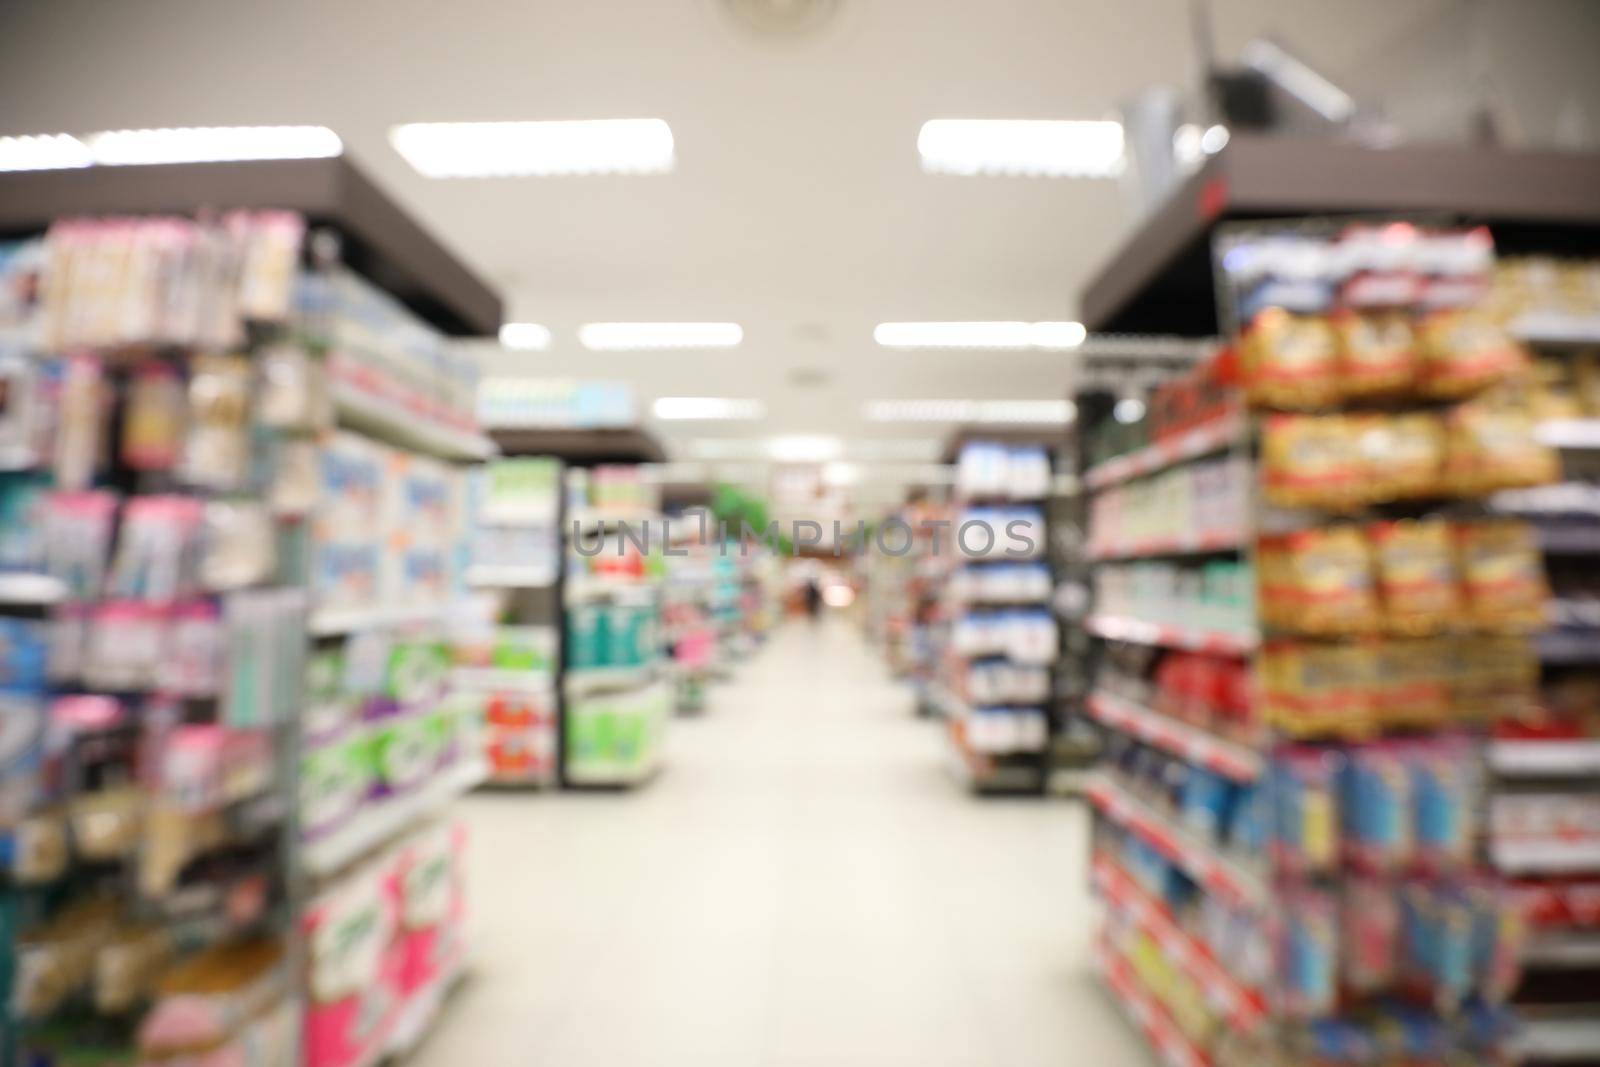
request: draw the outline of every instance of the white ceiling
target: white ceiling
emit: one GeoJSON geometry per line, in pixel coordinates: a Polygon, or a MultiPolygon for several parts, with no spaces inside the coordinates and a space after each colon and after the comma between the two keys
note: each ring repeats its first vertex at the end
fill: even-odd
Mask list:
{"type": "MultiPolygon", "coordinates": [[[[1068,353],[905,353],[876,349],[870,335],[876,321],[912,319],[1073,319],[1085,277],[1109,252],[1123,224],[1119,191],[1114,182],[933,177],[920,172],[914,143],[920,123],[931,117],[1100,117],[1142,86],[1191,80],[1187,4],[1176,0],[844,0],[838,21],[813,38],[778,44],[735,32],[717,0],[365,0],[242,2],[60,0],[7,4],[0,16],[0,132],[81,131],[121,126],[323,123],[339,132],[350,154],[505,293],[508,317],[547,323],[556,337],[549,353],[486,353],[495,372],[630,379],[645,400],[657,395],[752,395],[768,402],[768,424],[678,424],[667,431],[678,455],[689,438],[719,434],[834,433],[855,437],[937,437],[946,427],[869,425],[860,418],[862,400],[901,397],[1061,397],[1068,387],[1068,353]],[[670,176],[429,181],[413,173],[386,143],[387,128],[403,121],[663,117],[676,135],[678,167],[670,176]],[[592,355],[576,346],[576,325],[591,320],[735,320],[745,325],[745,344],[735,351],[592,355]],[[788,376],[799,367],[824,371],[824,386],[796,389],[788,376]]],[[[1217,51],[1227,57],[1253,35],[1275,30],[1332,73],[1368,67],[1373,56],[1462,10],[1453,0],[1217,0],[1217,51]]]]}

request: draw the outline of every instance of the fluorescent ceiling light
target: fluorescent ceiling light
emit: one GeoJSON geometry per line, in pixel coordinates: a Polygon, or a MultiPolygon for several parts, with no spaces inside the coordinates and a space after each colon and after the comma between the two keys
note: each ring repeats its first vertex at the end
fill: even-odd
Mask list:
{"type": "Polygon", "coordinates": [[[0,137],[0,170],[6,172],[81,168],[89,166],[93,161],[88,146],[68,133],[0,137]]]}
{"type": "Polygon", "coordinates": [[[863,415],[870,421],[893,422],[1017,423],[1048,425],[1071,423],[1077,413],[1075,404],[1069,400],[1032,399],[979,401],[940,399],[913,399],[909,400],[874,400],[864,404],[863,415]]]}
{"type": "Polygon", "coordinates": [[[87,141],[95,163],[106,165],[132,165],[282,159],[324,158],[339,156],[342,151],[342,141],[332,130],[322,126],[241,126],[237,127],[196,127],[119,130],[89,134],[87,141]]]}
{"type": "Polygon", "coordinates": [[[390,143],[418,172],[429,178],[443,178],[663,173],[674,169],[674,139],[669,125],[661,119],[614,119],[610,120],[414,123],[391,128],[390,143]]]}
{"type": "Polygon", "coordinates": [[[765,415],[765,406],[760,400],[712,397],[661,397],[654,402],[653,409],[655,417],[666,420],[759,420],[765,415]]]}
{"type": "Polygon", "coordinates": [[[874,330],[874,340],[882,346],[900,348],[958,348],[991,349],[1031,348],[1061,350],[1077,347],[1086,339],[1086,329],[1078,322],[1038,322],[1001,321],[997,322],[891,322],[878,324],[874,330]]]}
{"type": "Polygon", "coordinates": [[[1123,128],[1117,121],[936,119],[924,123],[918,137],[918,149],[924,171],[962,175],[1006,175],[1103,178],[1118,176],[1123,166],[1123,128]]]}
{"type": "Polygon", "coordinates": [[[798,463],[822,463],[836,459],[843,451],[842,441],[837,437],[822,435],[791,435],[769,438],[766,444],[766,452],[769,458],[779,462],[798,463]]]}
{"type": "Polygon", "coordinates": [[[543,324],[524,322],[502,323],[498,335],[500,343],[508,349],[542,351],[549,347],[551,340],[551,331],[543,324]]]}
{"type": "Polygon", "coordinates": [[[617,322],[613,323],[591,323],[580,326],[579,341],[590,350],[604,351],[673,348],[717,348],[738,346],[743,336],[742,329],[737,323],[697,322],[650,323],[646,322],[617,322]]]}

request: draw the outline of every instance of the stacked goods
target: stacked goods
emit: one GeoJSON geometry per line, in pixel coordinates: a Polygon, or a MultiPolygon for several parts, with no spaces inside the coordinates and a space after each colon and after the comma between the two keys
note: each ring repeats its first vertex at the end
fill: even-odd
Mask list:
{"type": "Polygon", "coordinates": [[[634,785],[651,778],[659,765],[665,724],[672,711],[672,694],[662,675],[662,584],[669,529],[659,516],[659,492],[637,465],[602,465],[591,470],[569,469],[567,478],[568,548],[564,591],[563,752],[564,781],[572,784],[601,786],[634,785]]]}
{"type": "Polygon", "coordinates": [[[0,256],[0,363],[7,399],[0,429],[1,598],[6,749],[0,761],[0,824],[8,873],[20,893],[18,966],[4,1036],[20,1033],[28,1062],[59,1062],[85,1032],[107,1062],[292,1061],[302,976],[289,964],[295,904],[311,879],[335,888],[338,874],[472,783],[476,775],[474,716],[451,702],[442,612],[459,590],[465,543],[465,477],[442,460],[471,455],[471,372],[432,331],[351,275],[301,275],[302,220],[289,214],[234,212],[211,224],[163,217],[59,223],[39,242],[0,256]],[[341,353],[362,353],[359,376],[341,353]],[[320,640],[308,657],[307,626],[320,640]]]}
{"type": "Polygon", "coordinates": [[[0,352],[7,401],[0,422],[1,475],[0,617],[0,849],[11,888],[5,923],[16,926],[0,1058],[19,1034],[24,1055],[48,1058],[87,1050],[125,1062],[162,1062],[198,1041],[223,1056],[253,1045],[292,1056],[294,999],[283,932],[272,930],[273,907],[287,896],[279,830],[288,802],[279,736],[299,718],[297,677],[304,652],[305,596],[293,588],[296,560],[279,543],[315,500],[316,452],[300,435],[306,396],[269,376],[284,364],[270,342],[290,329],[302,223],[289,214],[235,213],[210,226],[183,219],[90,220],[59,223],[44,239],[0,253],[0,352]],[[190,1016],[180,1035],[173,1026],[196,988],[239,1010],[190,1016]]]}
{"type": "MultiPolygon", "coordinates": [[[[944,578],[941,682],[932,701],[947,714],[953,766],[962,782],[976,789],[1042,789],[1052,730],[1053,666],[1059,654],[1060,632],[1046,603],[1054,587],[1043,510],[1039,503],[1051,492],[1051,455],[1044,444],[1022,445],[976,440],[962,443],[957,460],[957,505],[952,519],[929,531],[926,557],[918,557],[917,574],[931,579],[944,578]]],[[[922,548],[921,530],[914,526],[914,542],[922,548]]],[[[939,521],[948,513],[931,513],[939,521]]]]}
{"type": "Polygon", "coordinates": [[[1151,463],[1163,458],[1190,457],[1217,450],[1218,445],[1237,438],[1243,425],[1241,397],[1232,379],[1215,360],[1204,360],[1185,373],[1158,384],[1149,392],[1142,419],[1108,419],[1086,429],[1083,457],[1090,466],[1089,478],[1091,484],[1141,463],[1151,463]]]}
{"type": "Polygon", "coordinates": [[[1152,554],[1165,550],[1236,545],[1240,539],[1239,519],[1245,514],[1252,474],[1249,464],[1239,457],[1199,461],[1096,493],[1090,505],[1090,524],[1096,538],[1089,547],[1090,555],[1102,558],[1152,554]]]}
{"type": "MultiPolygon", "coordinates": [[[[1503,828],[1542,839],[1589,816],[1546,804],[1506,808],[1481,771],[1485,736],[1495,724],[1534,722],[1552,694],[1541,690],[1537,636],[1546,624],[1549,584],[1535,527],[1484,508],[1492,493],[1535,488],[1556,478],[1556,456],[1540,441],[1528,396],[1530,358],[1487,307],[1494,252],[1484,231],[1427,231],[1401,226],[1351,226],[1335,234],[1238,232],[1220,239],[1219,260],[1243,327],[1230,358],[1215,363],[1259,425],[1260,506],[1236,489],[1233,515],[1200,523],[1193,496],[1201,475],[1133,466],[1108,480],[1138,479],[1094,502],[1091,541],[1109,555],[1135,541],[1150,555],[1222,557],[1249,546],[1254,560],[1176,559],[1100,565],[1095,576],[1099,632],[1113,639],[1091,708],[1113,731],[1113,769],[1092,794],[1106,818],[1096,875],[1112,906],[1106,941],[1108,979],[1204,1063],[1340,1063],[1506,1056],[1523,949],[1519,920],[1528,905],[1490,866],[1503,828]],[[1254,530],[1228,544],[1201,541],[1186,532],[1254,530]],[[1225,646],[1179,639],[1199,629],[1231,636],[1225,646]]],[[[1244,457],[1193,464],[1225,469],[1244,457]]]]}
{"type": "Polygon", "coordinates": [[[428,823],[367,861],[309,903],[300,923],[307,950],[308,995],[302,1039],[303,1061],[308,1067],[358,1067],[414,1045],[436,1014],[445,991],[466,965],[464,831],[458,823],[428,823]]]}

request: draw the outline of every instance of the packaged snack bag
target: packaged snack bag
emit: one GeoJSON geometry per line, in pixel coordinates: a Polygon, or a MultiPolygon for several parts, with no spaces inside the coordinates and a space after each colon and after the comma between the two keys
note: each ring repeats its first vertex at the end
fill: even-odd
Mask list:
{"type": "Polygon", "coordinates": [[[1477,309],[1452,309],[1433,312],[1424,317],[1417,326],[1417,338],[1421,359],[1420,389],[1426,395],[1443,398],[1456,398],[1469,396],[1521,372],[1526,367],[1527,355],[1491,316],[1477,309]]]}
{"type": "Polygon", "coordinates": [[[1447,638],[1420,638],[1403,640],[1390,640],[1375,644],[1369,650],[1375,676],[1373,700],[1373,725],[1391,727],[1436,727],[1452,717],[1452,686],[1454,642],[1447,638]]]}
{"type": "Polygon", "coordinates": [[[1464,635],[1449,642],[1452,648],[1450,681],[1452,706],[1457,717],[1467,721],[1516,720],[1531,714],[1538,704],[1540,665],[1532,644],[1526,636],[1513,634],[1464,635]]]}
{"type": "Polygon", "coordinates": [[[1525,631],[1539,628],[1545,623],[1545,603],[1550,596],[1540,550],[1531,526],[1515,519],[1462,524],[1456,529],[1464,598],[1469,620],[1476,626],[1489,631],[1525,631]]]}
{"type": "Polygon", "coordinates": [[[1288,747],[1274,754],[1270,775],[1272,818],[1271,857],[1277,869],[1294,875],[1333,870],[1338,861],[1341,830],[1337,790],[1341,763],[1339,755],[1331,750],[1307,747],[1288,747]]]}
{"type": "Polygon", "coordinates": [[[1291,736],[1304,737],[1360,733],[1371,729],[1377,685],[1376,656],[1368,643],[1322,643],[1280,639],[1267,644],[1258,658],[1261,681],[1262,720],[1291,736]]]}
{"type": "Polygon", "coordinates": [[[1337,908],[1333,896],[1323,891],[1307,889],[1290,894],[1285,898],[1280,953],[1282,1007],[1293,1017],[1306,1018],[1330,1014],[1336,1006],[1337,992],[1339,929],[1337,908]]]}
{"type": "Polygon", "coordinates": [[[1452,624],[1461,608],[1450,524],[1440,519],[1377,523],[1366,528],[1376,570],[1384,631],[1400,635],[1415,635],[1435,632],[1452,624]]]}
{"type": "Polygon", "coordinates": [[[1555,452],[1538,441],[1533,420],[1526,411],[1499,403],[1476,401],[1458,406],[1447,417],[1447,451],[1445,479],[1452,492],[1464,496],[1484,495],[1498,490],[1543,485],[1559,480],[1559,460],[1555,452]]]}
{"type": "Polygon", "coordinates": [[[1399,902],[1393,886],[1385,881],[1367,878],[1354,878],[1344,883],[1341,922],[1343,950],[1343,975],[1345,983],[1357,994],[1370,995],[1392,988],[1395,980],[1400,920],[1399,902]]]}
{"type": "Polygon", "coordinates": [[[1410,778],[1403,749],[1388,742],[1354,747],[1349,753],[1342,789],[1341,827],[1345,854],[1352,867],[1368,873],[1392,872],[1408,867],[1413,857],[1413,832],[1414,824],[1410,778]]]}
{"type": "Polygon", "coordinates": [[[1463,870],[1472,860],[1478,790],[1475,754],[1470,743],[1458,736],[1416,742],[1406,747],[1404,757],[1409,776],[1414,818],[1413,837],[1416,861],[1430,872],[1463,870]]]}
{"type": "Polygon", "coordinates": [[[1343,416],[1276,415],[1265,419],[1261,450],[1262,489],[1269,504],[1286,507],[1312,506],[1330,508],[1352,507],[1360,500],[1362,469],[1357,437],[1343,416]]]}
{"type": "Polygon", "coordinates": [[[1355,438],[1359,461],[1356,495],[1366,502],[1412,499],[1441,495],[1445,490],[1446,434],[1444,420],[1425,412],[1391,415],[1346,416],[1345,421],[1355,438]]]}
{"type": "Polygon", "coordinates": [[[1409,316],[1399,311],[1358,312],[1346,310],[1334,314],[1330,320],[1338,342],[1338,371],[1340,392],[1344,398],[1367,398],[1403,394],[1414,387],[1418,371],[1412,328],[1409,316]]]}
{"type": "Polygon", "coordinates": [[[1306,634],[1369,634],[1378,631],[1379,615],[1373,581],[1372,560],[1367,543],[1359,527],[1344,525],[1300,531],[1283,536],[1279,566],[1285,610],[1277,622],[1287,628],[1306,634]]]}
{"type": "Polygon", "coordinates": [[[1314,410],[1327,407],[1339,399],[1339,355],[1336,334],[1326,319],[1317,315],[1296,315],[1276,306],[1259,311],[1244,330],[1241,347],[1243,377],[1248,400],[1259,406],[1291,410],[1314,410]]]}

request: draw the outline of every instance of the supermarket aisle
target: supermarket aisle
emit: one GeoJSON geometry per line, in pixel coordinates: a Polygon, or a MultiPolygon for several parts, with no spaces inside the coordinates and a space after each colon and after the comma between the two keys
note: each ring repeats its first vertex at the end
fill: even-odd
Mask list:
{"type": "Polygon", "coordinates": [[[705,718],[675,721],[666,774],[642,795],[480,796],[466,806],[474,845],[471,880],[476,971],[417,1058],[418,1067],[717,1065],[1092,1065],[1139,1067],[1149,1060],[1088,973],[1090,909],[1083,863],[1087,822],[1082,809],[1062,803],[968,800],[946,780],[936,727],[911,718],[905,688],[893,684],[853,628],[839,622],[819,628],[791,624],[730,684],[717,688],[705,718]]]}

